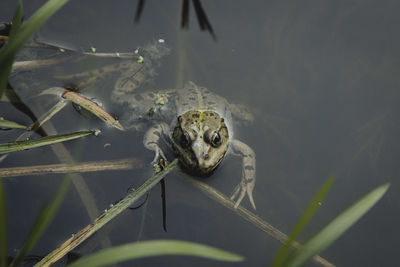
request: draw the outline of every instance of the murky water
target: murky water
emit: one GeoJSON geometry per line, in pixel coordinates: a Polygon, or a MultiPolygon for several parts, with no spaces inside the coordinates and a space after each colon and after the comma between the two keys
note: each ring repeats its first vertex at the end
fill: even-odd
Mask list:
{"type": "MultiPolygon", "coordinates": [[[[36,35],[38,40],[86,51],[95,46],[98,52],[130,52],[152,40],[164,39],[171,52],[156,70],[158,74],[147,86],[148,90],[176,88],[191,80],[234,102],[249,106],[255,114],[255,123],[235,129],[235,135],[253,147],[257,155],[257,180],[254,196],[257,207],[256,214],[282,231],[288,233],[324,180],[332,173],[337,175],[337,181],[300,241],[304,241],[355,200],[373,188],[386,182],[391,182],[391,188],[381,202],[321,255],[337,266],[395,266],[397,261],[397,240],[400,218],[396,212],[399,205],[399,146],[398,91],[400,66],[398,28],[400,24],[398,13],[400,5],[395,1],[254,1],[250,3],[226,1],[201,1],[216,36],[216,41],[208,32],[200,31],[193,5],[190,9],[189,31],[180,31],[181,1],[147,1],[139,23],[134,23],[136,1],[71,1],[36,35]]],[[[244,255],[247,261],[237,266],[267,266],[279,248],[280,243],[222,206],[205,196],[182,179],[178,172],[167,177],[167,233],[162,228],[162,208],[160,185],[153,189],[145,206],[137,210],[127,211],[73,252],[85,254],[98,250],[108,237],[113,246],[138,240],[161,239],[179,239],[207,244],[244,255]]],[[[60,133],[98,127],[104,131],[100,137],[65,143],[66,149],[80,161],[104,160],[137,157],[148,163],[154,156],[142,146],[142,133],[122,132],[108,128],[99,120],[79,114],[71,105],[51,120],[54,127],[60,133]]],[[[9,244],[10,254],[20,247],[43,203],[50,198],[61,181],[63,175],[44,175],[5,179],[9,216],[9,244]]],[[[32,253],[44,256],[73,234],[91,222],[85,206],[76,190],[72,185],[67,197],[54,220],[32,253]]],[[[151,165],[137,170],[82,174],[99,210],[104,210],[124,196],[129,188],[139,186],[143,179],[151,175],[151,165]]],[[[221,167],[205,182],[229,195],[241,178],[240,160],[232,156],[225,159],[221,167]]],[[[45,147],[11,154],[0,166],[6,167],[59,163],[51,148],[45,147]]],[[[124,266],[187,266],[230,266],[230,264],[185,257],[162,257],[120,264],[124,266]]],[[[26,124],[30,122],[28,117],[16,111],[9,103],[0,102],[1,116],[26,124]]],[[[0,3],[0,20],[9,20],[14,8],[13,0],[0,3]]],[[[38,117],[45,106],[36,98],[27,94],[24,99],[38,117]]],[[[41,1],[24,2],[26,18],[40,5],[41,1]]],[[[109,100],[93,93],[116,116],[124,111],[112,106],[109,100]]],[[[12,141],[17,131],[1,131],[0,142],[12,141]]],[[[43,73],[21,73],[28,79],[44,80],[43,73]]],[[[246,198],[242,205],[252,209],[246,198]]],[[[75,66],[63,66],[71,71],[75,66]]]]}

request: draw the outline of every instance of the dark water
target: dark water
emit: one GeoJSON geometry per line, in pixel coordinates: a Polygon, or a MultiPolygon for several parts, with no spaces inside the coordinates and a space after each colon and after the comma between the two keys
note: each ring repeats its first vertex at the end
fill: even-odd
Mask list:
{"type": "MultiPolygon", "coordinates": [[[[397,103],[399,99],[399,3],[395,1],[278,1],[202,1],[203,5],[215,33],[216,41],[209,33],[200,31],[193,6],[190,7],[189,31],[179,30],[181,1],[146,1],[139,25],[134,23],[136,1],[71,1],[44,26],[37,36],[40,40],[80,50],[89,50],[92,45],[100,52],[130,51],[152,40],[163,38],[171,51],[157,70],[158,75],[148,86],[157,89],[177,88],[190,79],[231,100],[251,107],[256,117],[255,123],[236,129],[235,135],[255,149],[257,156],[257,180],[254,196],[258,215],[285,233],[289,232],[314,194],[329,174],[337,174],[337,181],[300,241],[304,241],[355,200],[375,187],[391,181],[391,188],[384,198],[369,213],[321,255],[338,266],[397,266],[399,187],[399,124],[397,103]]],[[[163,232],[160,186],[154,188],[145,207],[124,213],[73,252],[87,254],[100,249],[102,241],[107,235],[113,246],[138,240],[163,239],[179,239],[207,244],[245,255],[246,261],[239,266],[267,266],[280,247],[280,243],[200,193],[175,173],[167,178],[167,232],[163,232]]],[[[70,105],[51,121],[59,133],[91,128],[102,128],[103,134],[99,137],[65,143],[66,148],[81,161],[105,160],[137,156],[149,163],[154,155],[143,148],[142,134],[118,132],[108,128],[102,122],[80,115],[70,105]]],[[[43,203],[51,197],[62,179],[62,175],[14,177],[5,181],[8,205],[9,238],[8,243],[10,254],[20,247],[43,203]]],[[[75,188],[71,187],[66,199],[56,217],[32,253],[45,255],[91,221],[75,188]]],[[[82,174],[100,211],[123,197],[130,186],[139,186],[143,178],[151,175],[151,166],[139,170],[82,174]]],[[[228,157],[214,175],[206,181],[228,195],[240,179],[240,161],[234,157],[228,157]]],[[[6,167],[58,163],[50,148],[39,148],[34,150],[13,153],[0,166],[6,167]]],[[[126,266],[188,266],[229,266],[233,264],[184,257],[161,257],[120,264],[126,266]]],[[[1,102],[1,116],[27,124],[30,118],[14,110],[9,103],[1,102]]],[[[0,20],[9,20],[14,8],[14,1],[3,1],[0,5],[0,20]]],[[[25,2],[25,16],[29,17],[42,1],[25,2]]],[[[1,142],[12,141],[17,132],[3,130],[0,134],[1,142]]],[[[37,98],[26,96],[26,103],[39,115],[37,98]]],[[[114,114],[123,112],[109,105],[114,114]]],[[[251,209],[246,198],[242,204],[251,209]]],[[[33,74],[24,74],[29,78],[38,78],[33,74]]]]}

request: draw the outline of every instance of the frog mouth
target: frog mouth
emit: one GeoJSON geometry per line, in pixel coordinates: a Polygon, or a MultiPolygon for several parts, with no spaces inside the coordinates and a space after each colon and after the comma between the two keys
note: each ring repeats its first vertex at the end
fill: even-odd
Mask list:
{"type": "Polygon", "coordinates": [[[214,171],[220,164],[222,162],[223,156],[218,160],[216,161],[211,164],[207,164],[205,160],[198,159],[194,157],[189,159],[190,158],[184,157],[178,157],[179,161],[185,172],[196,175],[197,176],[203,177],[207,177],[213,174],[214,171]]]}
{"type": "Polygon", "coordinates": [[[209,167],[205,168],[193,163],[189,165],[185,162],[181,160],[180,159],[180,163],[184,170],[186,172],[197,176],[206,178],[207,177],[211,176],[216,168],[220,165],[219,164],[213,165],[209,167]]]}

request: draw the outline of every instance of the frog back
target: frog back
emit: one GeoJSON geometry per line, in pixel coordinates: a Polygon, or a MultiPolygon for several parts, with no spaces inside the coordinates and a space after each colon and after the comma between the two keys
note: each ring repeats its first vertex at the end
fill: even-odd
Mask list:
{"type": "Polygon", "coordinates": [[[127,95],[118,102],[124,112],[119,120],[124,127],[128,129],[143,131],[147,129],[151,123],[169,122],[177,116],[176,110],[177,110],[175,98],[177,93],[173,90],[165,90],[163,91],[147,92],[127,95]]]}
{"type": "Polygon", "coordinates": [[[192,110],[207,111],[214,111],[227,120],[230,120],[231,114],[229,109],[229,105],[226,99],[218,95],[213,93],[206,88],[198,86],[193,82],[189,82],[185,84],[184,89],[177,90],[177,95],[176,99],[177,103],[176,106],[178,107],[177,111],[178,115],[184,114],[188,111],[192,110]]]}

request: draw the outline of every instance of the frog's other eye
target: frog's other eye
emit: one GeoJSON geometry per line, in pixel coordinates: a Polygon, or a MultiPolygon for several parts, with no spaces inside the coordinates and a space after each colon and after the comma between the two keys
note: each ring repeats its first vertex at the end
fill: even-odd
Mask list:
{"type": "Polygon", "coordinates": [[[221,141],[222,141],[220,136],[219,133],[214,132],[211,137],[211,144],[213,147],[217,147],[221,145],[221,141]]]}
{"type": "Polygon", "coordinates": [[[189,133],[185,132],[183,132],[180,139],[180,143],[183,148],[185,148],[189,147],[192,141],[190,137],[189,133]]]}

